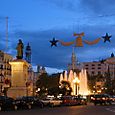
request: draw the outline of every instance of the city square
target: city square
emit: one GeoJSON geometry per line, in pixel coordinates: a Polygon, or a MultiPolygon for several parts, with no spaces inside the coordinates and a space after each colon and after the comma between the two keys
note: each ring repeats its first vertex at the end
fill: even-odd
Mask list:
{"type": "MultiPolygon", "coordinates": [[[[12,1],[12,3],[6,0],[1,3],[0,19],[0,88],[0,112],[4,115],[9,114],[38,114],[43,115],[48,114],[50,115],[55,114],[77,115],[75,114],[85,115],[83,114],[89,115],[89,113],[93,115],[97,114],[102,115],[111,115],[115,113],[115,62],[114,25],[114,17],[115,17],[113,4],[110,4],[110,2],[102,0],[102,3],[98,0],[94,2],[81,0],[80,1],[76,0],[73,3],[73,0],[63,0],[63,3],[59,0],[50,0],[46,1],[44,0],[34,1],[30,0],[27,5],[27,0],[23,2],[22,0],[19,2],[12,1]],[[109,9],[102,9],[103,4],[108,5],[109,9]],[[79,15],[74,15],[76,11],[79,15]],[[75,9],[78,5],[79,10],[75,9]],[[5,10],[5,4],[8,7],[5,10]],[[99,6],[100,10],[95,8],[99,6]]],[[[110,1],[114,2],[113,0],[110,1]]]]}

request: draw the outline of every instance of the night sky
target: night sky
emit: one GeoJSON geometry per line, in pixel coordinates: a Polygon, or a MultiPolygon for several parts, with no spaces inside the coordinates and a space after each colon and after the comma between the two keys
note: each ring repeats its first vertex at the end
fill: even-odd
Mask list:
{"type": "MultiPolygon", "coordinates": [[[[114,41],[115,33],[115,0],[0,0],[0,49],[10,54],[15,58],[16,56],[16,47],[19,39],[22,39],[25,47],[29,41],[32,49],[32,65],[34,66],[39,65],[50,68],[63,69],[67,69],[67,65],[71,62],[72,46],[63,46],[57,42],[57,47],[52,47],[49,41],[53,39],[54,36],[56,40],[62,40],[68,42],[75,40],[77,38],[73,34],[74,32],[78,33],[85,32],[83,39],[91,41],[97,38],[102,38],[98,44],[92,45],[88,45],[84,44],[84,47],[76,47],[75,50],[76,55],[79,62],[95,61],[100,60],[103,58],[106,58],[110,56],[112,52],[115,53],[115,39],[114,41]],[[6,21],[5,17],[9,16],[8,17],[8,45],[7,52],[5,49],[6,45],[6,40],[5,36],[6,30],[6,21]],[[104,42],[102,36],[106,35],[106,33],[113,36],[110,39],[111,42],[104,42]]],[[[53,70],[56,72],[59,70],[53,70]]]]}

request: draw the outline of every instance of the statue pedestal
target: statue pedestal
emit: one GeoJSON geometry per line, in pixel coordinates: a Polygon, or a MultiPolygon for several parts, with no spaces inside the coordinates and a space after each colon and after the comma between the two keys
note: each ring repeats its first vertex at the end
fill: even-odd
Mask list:
{"type": "Polygon", "coordinates": [[[15,59],[17,60],[12,60],[14,61],[10,62],[12,71],[11,72],[11,88],[8,89],[7,95],[10,97],[11,97],[15,98],[20,96],[24,96],[28,95],[28,87],[26,85],[28,78],[28,72],[29,62],[28,64],[25,60],[21,59],[15,59]]]}

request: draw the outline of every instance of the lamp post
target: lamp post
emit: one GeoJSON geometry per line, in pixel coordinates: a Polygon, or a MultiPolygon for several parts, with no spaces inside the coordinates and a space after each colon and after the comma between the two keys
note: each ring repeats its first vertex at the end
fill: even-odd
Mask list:
{"type": "Polygon", "coordinates": [[[76,94],[79,95],[79,87],[80,79],[79,81],[78,77],[74,77],[76,78],[73,80],[74,85],[73,89],[74,87],[73,91],[73,94],[76,95],[76,94]],[[77,88],[77,93],[76,90],[76,86],[77,88]]]}

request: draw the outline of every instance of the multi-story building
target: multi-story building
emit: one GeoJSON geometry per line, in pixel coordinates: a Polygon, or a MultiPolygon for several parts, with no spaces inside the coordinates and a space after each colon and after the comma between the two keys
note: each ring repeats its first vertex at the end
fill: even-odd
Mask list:
{"type": "Polygon", "coordinates": [[[93,62],[84,62],[83,65],[84,63],[84,67],[86,70],[88,75],[96,75],[100,74],[104,75],[105,73],[106,71],[107,73],[107,64],[105,63],[103,63],[99,61],[95,61],[93,62]]]}
{"type": "Polygon", "coordinates": [[[105,86],[106,82],[108,85],[108,80],[110,80],[109,83],[110,83],[109,88],[111,87],[113,91],[114,94],[115,90],[114,88],[115,82],[112,81],[115,81],[115,58],[113,53],[112,52],[111,57],[105,59],[100,61],[90,62],[84,62],[83,65],[84,63],[84,67],[86,70],[88,75],[92,76],[92,77],[96,77],[96,79],[94,78],[96,80],[95,83],[94,89],[96,89],[96,91],[102,92],[102,89],[107,90],[106,86],[105,88],[106,84],[105,86]]]}
{"type": "Polygon", "coordinates": [[[4,88],[9,86],[9,82],[11,77],[11,65],[8,63],[13,60],[13,57],[12,56],[8,54],[3,52],[3,51],[0,50],[0,94],[4,89],[4,88]]]}
{"type": "Polygon", "coordinates": [[[100,61],[86,62],[83,63],[85,70],[86,68],[87,74],[92,75],[96,75],[100,74],[104,76],[106,72],[107,73],[108,72],[108,68],[109,68],[109,72],[110,72],[111,79],[115,79],[115,58],[113,54],[112,52],[111,57],[107,58],[103,60],[103,59],[100,61]]]}

